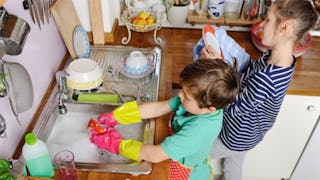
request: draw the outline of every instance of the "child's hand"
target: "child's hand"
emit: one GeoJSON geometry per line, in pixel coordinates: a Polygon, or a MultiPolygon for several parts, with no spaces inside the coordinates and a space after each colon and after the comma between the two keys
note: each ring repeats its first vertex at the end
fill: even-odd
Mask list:
{"type": "Polygon", "coordinates": [[[111,112],[105,113],[98,116],[98,118],[97,118],[100,123],[105,125],[108,127],[113,127],[119,124],[130,124],[137,123],[141,122],[140,112],[139,111],[138,106],[136,101],[132,101],[121,105],[111,112]]]}
{"type": "Polygon", "coordinates": [[[114,154],[119,154],[127,158],[137,161],[139,161],[139,157],[140,149],[143,143],[135,140],[130,139],[128,140],[123,140],[122,137],[119,132],[112,127],[109,128],[108,127],[106,133],[102,134],[98,134],[93,128],[88,128],[89,131],[90,141],[98,147],[98,148],[103,149],[114,154]]]}
{"type": "Polygon", "coordinates": [[[112,112],[107,112],[109,113],[104,113],[98,116],[97,120],[102,124],[106,125],[108,127],[113,127],[119,124],[119,123],[115,118],[112,112]]]}
{"type": "Polygon", "coordinates": [[[111,127],[112,128],[108,128],[107,132],[103,134],[96,134],[98,133],[94,132],[94,129],[90,129],[91,132],[89,133],[91,134],[90,141],[98,147],[98,148],[103,149],[114,154],[119,154],[120,152],[119,146],[122,139],[122,137],[118,131],[111,127]]]}
{"type": "Polygon", "coordinates": [[[220,53],[215,51],[211,46],[207,46],[209,47],[205,47],[201,50],[201,54],[202,58],[207,59],[222,59],[221,55],[220,53]]]}

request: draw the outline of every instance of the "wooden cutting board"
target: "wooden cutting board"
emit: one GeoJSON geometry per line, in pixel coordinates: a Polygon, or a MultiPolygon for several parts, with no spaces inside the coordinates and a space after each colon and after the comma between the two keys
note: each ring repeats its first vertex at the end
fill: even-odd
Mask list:
{"type": "Polygon", "coordinates": [[[77,57],[74,50],[73,43],[73,32],[76,26],[81,24],[80,20],[78,16],[75,8],[73,4],[72,0],[56,0],[55,2],[50,8],[51,11],[57,26],[64,41],[72,59],[76,59],[77,57]]]}
{"type": "Polygon", "coordinates": [[[105,43],[104,37],[103,20],[102,12],[101,7],[101,0],[89,0],[89,11],[90,15],[92,32],[93,36],[93,44],[98,45],[104,45],[105,43]]]}

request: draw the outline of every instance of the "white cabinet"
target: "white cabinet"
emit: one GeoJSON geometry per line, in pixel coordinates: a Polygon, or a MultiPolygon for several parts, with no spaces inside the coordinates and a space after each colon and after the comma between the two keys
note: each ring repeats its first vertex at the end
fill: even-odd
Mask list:
{"type": "Polygon", "coordinates": [[[317,124],[314,130],[306,148],[303,153],[300,160],[291,177],[291,180],[319,180],[320,178],[320,173],[319,169],[320,165],[320,154],[319,156],[320,150],[320,115],[318,121],[317,119],[317,124]]]}
{"type": "MultiPolygon", "coordinates": [[[[279,180],[282,178],[289,178],[309,137],[310,136],[320,114],[320,96],[308,96],[286,95],[277,119],[271,130],[267,133],[262,142],[261,142],[254,148],[248,152],[244,165],[243,174],[243,180],[279,180]]],[[[220,162],[213,162],[214,170],[214,175],[221,173],[220,162]]]]}
{"type": "Polygon", "coordinates": [[[258,179],[274,179],[289,178],[308,139],[320,114],[320,97],[287,95],[285,98],[277,119],[273,127],[266,135],[263,141],[258,144],[255,148],[248,152],[243,171],[244,178],[245,180],[258,179]]]}

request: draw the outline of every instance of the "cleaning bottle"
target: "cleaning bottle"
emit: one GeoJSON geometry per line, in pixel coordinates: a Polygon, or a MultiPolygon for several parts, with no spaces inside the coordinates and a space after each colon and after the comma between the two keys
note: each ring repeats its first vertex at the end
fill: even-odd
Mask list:
{"type": "Polygon", "coordinates": [[[22,150],[22,155],[26,162],[27,168],[31,176],[41,177],[45,177],[50,178],[54,176],[54,169],[52,163],[46,144],[42,141],[36,138],[35,134],[31,133],[28,133],[25,137],[25,143],[22,150]]]}

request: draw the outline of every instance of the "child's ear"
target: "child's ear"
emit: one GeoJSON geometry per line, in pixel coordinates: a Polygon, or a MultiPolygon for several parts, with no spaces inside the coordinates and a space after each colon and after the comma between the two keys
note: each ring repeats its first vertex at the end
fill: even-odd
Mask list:
{"type": "Polygon", "coordinates": [[[289,19],[291,20],[285,20],[285,21],[281,23],[280,32],[288,33],[293,30],[293,22],[294,24],[293,20],[289,19]]]}
{"type": "Polygon", "coordinates": [[[216,108],[212,106],[211,106],[208,108],[210,112],[215,112],[216,110],[216,108]]]}

